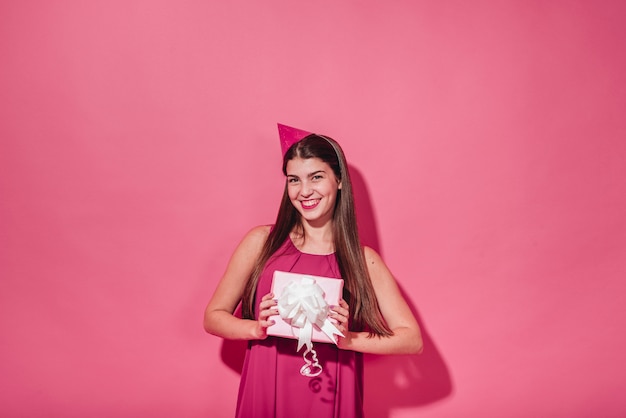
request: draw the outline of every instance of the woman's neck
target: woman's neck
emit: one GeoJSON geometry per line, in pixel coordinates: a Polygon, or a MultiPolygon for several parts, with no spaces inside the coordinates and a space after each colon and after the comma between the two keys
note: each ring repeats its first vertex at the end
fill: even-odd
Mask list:
{"type": "Polygon", "coordinates": [[[315,254],[329,254],[335,252],[334,244],[332,223],[328,223],[320,227],[313,226],[305,222],[303,222],[300,228],[295,229],[291,234],[292,240],[298,249],[304,252],[315,254]]]}

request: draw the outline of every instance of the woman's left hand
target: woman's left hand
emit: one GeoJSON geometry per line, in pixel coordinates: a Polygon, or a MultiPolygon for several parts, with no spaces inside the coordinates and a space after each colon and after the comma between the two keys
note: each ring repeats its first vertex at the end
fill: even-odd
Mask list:
{"type": "Polygon", "coordinates": [[[337,336],[338,341],[336,345],[340,348],[346,348],[350,340],[349,321],[349,306],[345,300],[341,299],[338,306],[331,306],[330,317],[334,320],[336,327],[345,337],[337,336]]]}

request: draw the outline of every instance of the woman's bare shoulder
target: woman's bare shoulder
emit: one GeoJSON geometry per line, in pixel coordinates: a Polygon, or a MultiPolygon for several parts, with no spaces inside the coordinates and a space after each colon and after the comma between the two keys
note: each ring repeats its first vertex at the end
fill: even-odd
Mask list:
{"type": "Polygon", "coordinates": [[[259,249],[263,246],[269,235],[271,229],[271,225],[259,225],[261,226],[256,226],[249,230],[243,238],[240,245],[249,248],[254,248],[259,249]]]}
{"type": "MultiPolygon", "coordinates": [[[[255,260],[256,260],[261,253],[270,231],[271,226],[256,226],[248,231],[238,244],[230,260],[228,269],[245,267],[246,266],[251,270],[255,260]]],[[[248,277],[250,273],[246,271],[242,276],[248,277]]]]}
{"type": "Polygon", "coordinates": [[[374,264],[379,263],[377,262],[382,262],[382,260],[379,254],[372,248],[367,246],[363,246],[363,250],[365,258],[366,263],[367,265],[374,264]]]}
{"type": "Polygon", "coordinates": [[[266,240],[271,230],[271,225],[260,225],[254,227],[247,232],[246,237],[250,237],[252,238],[266,240]]]}
{"type": "Polygon", "coordinates": [[[363,248],[365,260],[366,265],[371,279],[373,283],[382,280],[394,280],[387,266],[379,254],[373,249],[369,247],[365,246],[363,248]]]}

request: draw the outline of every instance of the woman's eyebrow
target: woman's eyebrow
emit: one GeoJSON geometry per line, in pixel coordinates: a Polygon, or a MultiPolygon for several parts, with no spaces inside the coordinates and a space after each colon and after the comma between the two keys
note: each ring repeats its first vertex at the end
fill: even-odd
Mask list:
{"type": "MultiPolygon", "coordinates": [[[[318,170],[308,174],[307,177],[312,177],[320,173],[321,173],[325,174],[325,170],[318,170]]],[[[299,178],[298,176],[294,174],[289,174],[289,173],[285,176],[290,177],[299,178]]]]}

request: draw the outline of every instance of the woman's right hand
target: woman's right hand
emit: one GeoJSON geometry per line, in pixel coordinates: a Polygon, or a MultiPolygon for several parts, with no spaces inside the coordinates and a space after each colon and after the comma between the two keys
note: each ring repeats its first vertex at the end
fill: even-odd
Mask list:
{"type": "Polygon", "coordinates": [[[258,316],[256,334],[258,339],[263,339],[267,338],[267,328],[270,326],[275,324],[274,320],[270,319],[270,317],[279,314],[277,307],[277,302],[274,298],[274,293],[269,293],[262,297],[261,302],[259,307],[260,311],[258,316]]]}

